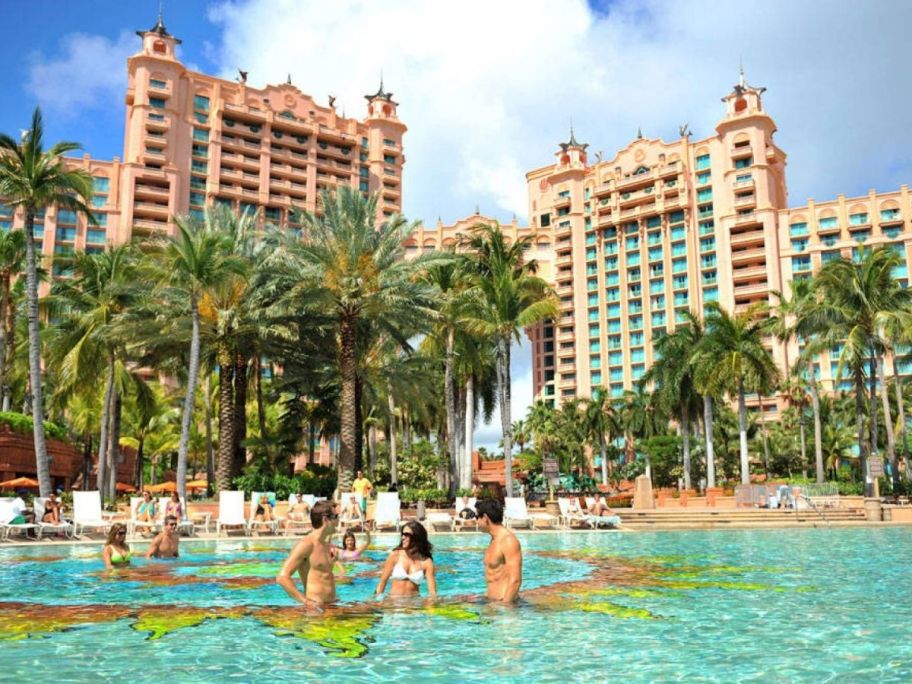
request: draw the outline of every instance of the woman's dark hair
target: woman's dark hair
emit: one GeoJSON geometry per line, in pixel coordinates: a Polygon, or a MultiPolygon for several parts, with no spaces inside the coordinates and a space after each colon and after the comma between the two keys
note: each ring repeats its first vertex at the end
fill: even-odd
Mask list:
{"type": "Polygon", "coordinates": [[[346,544],[349,539],[351,539],[353,544],[353,549],[357,549],[357,542],[356,538],[354,534],[351,530],[346,530],[343,536],[342,543],[342,549],[349,550],[346,544]]]}
{"type": "Polygon", "coordinates": [[[495,524],[502,524],[503,520],[503,505],[499,500],[491,498],[483,498],[476,501],[475,510],[478,517],[487,516],[490,521],[495,524]]]}
{"type": "MultiPolygon", "coordinates": [[[[404,525],[403,530],[411,532],[411,540],[410,549],[422,556],[428,559],[432,560],[432,552],[433,546],[429,541],[426,529],[418,522],[414,521],[410,521],[404,525]]],[[[403,549],[401,542],[395,549],[403,549]]]]}

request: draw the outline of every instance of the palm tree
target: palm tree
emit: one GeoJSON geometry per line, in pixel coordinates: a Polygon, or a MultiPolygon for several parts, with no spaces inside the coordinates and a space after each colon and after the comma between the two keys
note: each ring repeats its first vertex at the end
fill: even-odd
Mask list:
{"type": "Polygon", "coordinates": [[[763,391],[775,383],[778,372],[770,353],[763,345],[764,332],[770,325],[760,317],[760,308],[755,306],[742,313],[733,316],[714,303],[710,303],[710,312],[706,319],[706,334],[700,344],[697,383],[713,393],[729,392],[737,397],[739,419],[741,484],[750,484],[750,477],[747,436],[747,415],[745,397],[748,390],[763,391]]]}
{"type": "Polygon", "coordinates": [[[18,143],[8,135],[0,134],[0,195],[9,206],[22,209],[25,218],[26,252],[27,312],[29,345],[29,374],[32,396],[32,414],[36,467],[41,497],[47,496],[52,490],[44,428],[44,410],[41,386],[41,371],[38,305],[38,276],[36,251],[34,241],[34,227],[36,215],[52,205],[84,214],[90,222],[95,222],[87,203],[92,193],[92,179],[84,170],[68,170],[63,159],[64,154],[80,149],[74,142],[59,142],[46,151],[43,148],[43,124],[40,109],[36,108],[32,118],[31,126],[18,143]]]}
{"type": "MultiPolygon", "coordinates": [[[[656,393],[666,412],[678,414],[683,440],[683,475],[685,489],[691,489],[691,457],[690,446],[691,416],[699,412],[701,398],[696,389],[693,355],[703,337],[703,331],[700,319],[691,312],[687,312],[683,325],[679,325],[673,333],[661,337],[656,341],[655,348],[657,359],[641,379],[642,384],[655,383],[656,393]]],[[[707,465],[708,473],[711,468],[707,465]]]]}
{"type": "MultiPolygon", "coordinates": [[[[643,387],[638,385],[635,390],[625,392],[621,409],[621,423],[625,437],[627,453],[636,453],[636,441],[650,438],[664,433],[667,426],[667,418],[663,411],[662,403],[644,391],[643,387]]],[[[646,464],[647,472],[651,477],[649,458],[646,453],[646,464]]]]}
{"type": "Polygon", "coordinates": [[[184,216],[175,218],[176,235],[165,238],[152,236],[142,247],[149,256],[144,265],[156,285],[157,293],[167,304],[168,325],[182,327],[188,317],[191,324],[186,392],[183,404],[178,452],[177,483],[180,496],[186,497],[186,478],[191,435],[191,423],[195,406],[196,388],[200,365],[200,303],[206,292],[211,291],[219,284],[246,270],[244,261],[231,254],[225,235],[210,231],[191,217],[184,216]]]}
{"type": "Polygon", "coordinates": [[[26,253],[26,237],[23,231],[0,232],[0,400],[2,404],[0,410],[7,411],[9,404],[9,394],[6,380],[6,366],[11,357],[8,348],[8,319],[12,318],[11,305],[12,279],[20,273],[25,261],[26,253]]]}
{"type": "Polygon", "coordinates": [[[73,277],[55,283],[47,303],[57,323],[49,330],[48,358],[51,365],[59,370],[56,392],[62,401],[82,387],[104,384],[105,390],[102,403],[98,457],[98,487],[109,499],[114,497],[114,452],[117,448],[117,436],[112,437],[112,427],[116,427],[112,412],[118,404],[116,381],[119,367],[122,375],[126,352],[126,337],[119,320],[139,302],[140,291],[136,284],[136,253],[131,245],[121,245],[100,253],[78,253],[72,258],[73,277]]]}
{"type": "Polygon", "coordinates": [[[592,392],[592,397],[586,401],[584,406],[585,420],[589,437],[597,446],[600,454],[602,483],[607,486],[609,479],[607,443],[613,440],[620,432],[617,412],[608,392],[604,387],[595,387],[592,392]]]}
{"type": "MultiPolygon", "coordinates": [[[[893,270],[904,262],[892,248],[882,248],[869,252],[865,252],[855,261],[842,259],[828,263],[817,276],[817,286],[822,290],[817,312],[826,326],[825,341],[831,345],[842,344],[839,366],[840,371],[845,364],[852,369],[855,382],[856,402],[856,426],[858,430],[859,444],[863,446],[864,366],[868,361],[872,403],[871,418],[871,448],[876,450],[876,410],[873,403],[875,382],[879,386],[887,430],[887,454],[894,476],[894,487],[900,483],[896,459],[893,431],[890,427],[889,397],[883,370],[883,356],[890,351],[892,344],[885,331],[908,329],[912,306],[912,291],[903,288],[893,276],[893,270]]],[[[861,448],[861,471],[865,474],[865,448],[861,448]]]]}
{"type": "Polygon", "coordinates": [[[520,339],[520,331],[556,315],[558,310],[557,302],[546,282],[535,275],[538,266],[534,260],[526,261],[523,253],[531,244],[531,237],[521,238],[510,246],[498,225],[477,225],[465,242],[474,253],[476,279],[470,292],[472,297],[467,316],[469,329],[477,334],[494,339],[498,392],[505,460],[505,484],[508,495],[512,495],[512,440],[510,355],[512,341],[520,339]]]}
{"type": "Polygon", "coordinates": [[[425,255],[406,262],[403,240],[415,229],[396,213],[378,225],[378,196],[364,197],[355,189],[341,186],[334,194],[324,190],[320,199],[322,214],[305,212],[301,218],[304,228],[302,239],[285,242],[266,262],[276,281],[286,283],[283,303],[302,312],[311,311],[331,318],[337,342],[336,363],[341,383],[339,477],[340,486],[344,487],[352,479],[361,429],[357,417],[358,349],[362,348],[363,326],[368,323],[406,348],[409,336],[425,327],[435,314],[430,295],[431,289],[416,277],[425,267],[446,259],[443,255],[425,255]]]}

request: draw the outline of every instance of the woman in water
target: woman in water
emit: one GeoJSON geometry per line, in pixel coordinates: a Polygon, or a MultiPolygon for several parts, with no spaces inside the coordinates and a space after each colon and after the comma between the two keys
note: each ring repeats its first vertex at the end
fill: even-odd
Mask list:
{"type": "Polygon", "coordinates": [[[336,555],[339,561],[353,561],[360,560],[363,553],[369,546],[371,542],[371,537],[369,529],[365,533],[365,542],[358,546],[355,534],[351,530],[347,530],[343,536],[341,549],[339,548],[336,555]]]}
{"type": "Polygon", "coordinates": [[[416,596],[420,594],[420,584],[426,580],[429,597],[436,597],[436,585],[434,565],[432,557],[432,547],[424,527],[416,521],[410,521],[403,527],[400,544],[390,554],[385,564],[375,593],[378,597],[382,595],[388,581],[392,580],[390,596],[416,596]]]}
{"type": "Polygon", "coordinates": [[[102,554],[105,567],[109,569],[129,564],[132,555],[129,546],[126,542],[127,526],[121,523],[114,523],[109,532],[102,554]]]}

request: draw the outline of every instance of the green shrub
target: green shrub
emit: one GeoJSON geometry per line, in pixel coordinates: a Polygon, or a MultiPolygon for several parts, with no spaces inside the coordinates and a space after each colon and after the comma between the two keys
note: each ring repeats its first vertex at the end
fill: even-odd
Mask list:
{"type": "MultiPolygon", "coordinates": [[[[32,434],[33,430],[33,420],[31,416],[15,412],[0,412],[0,426],[7,426],[12,431],[21,434],[32,434]]],[[[67,434],[65,429],[51,422],[45,421],[44,425],[46,435],[56,440],[67,441],[67,434]]]]}
{"type": "Polygon", "coordinates": [[[235,478],[233,482],[233,487],[244,491],[275,492],[277,500],[287,500],[291,493],[301,493],[324,497],[331,497],[336,487],[337,471],[331,467],[316,465],[310,465],[306,470],[298,473],[291,477],[281,473],[271,473],[259,472],[247,473],[235,478]]]}

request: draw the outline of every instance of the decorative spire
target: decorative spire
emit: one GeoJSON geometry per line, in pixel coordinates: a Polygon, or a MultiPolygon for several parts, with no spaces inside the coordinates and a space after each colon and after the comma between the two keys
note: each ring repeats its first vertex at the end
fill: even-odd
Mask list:
{"type": "Polygon", "coordinates": [[[381,73],[380,80],[380,84],[377,92],[373,94],[369,94],[364,96],[369,102],[375,99],[382,99],[392,103],[392,97],[393,93],[389,93],[385,92],[382,71],[381,73]]]}
{"type": "Polygon", "coordinates": [[[734,87],[734,91],[737,95],[741,95],[748,90],[755,90],[759,95],[766,91],[766,87],[761,87],[751,86],[746,80],[743,65],[743,60],[739,57],[739,81],[734,87]]]}
{"type": "Polygon", "coordinates": [[[560,146],[563,151],[566,151],[571,148],[576,148],[584,150],[588,147],[588,143],[580,143],[576,140],[572,123],[571,121],[570,130],[570,137],[567,143],[560,143],[560,146]]]}
{"type": "Polygon", "coordinates": [[[286,83],[286,85],[292,85],[291,73],[288,73],[286,83]]]}
{"type": "Polygon", "coordinates": [[[741,88],[745,88],[746,84],[743,66],[743,59],[739,56],[739,84],[741,88]]]}
{"type": "Polygon", "coordinates": [[[637,134],[637,138],[638,140],[643,139],[643,135],[642,132],[641,127],[638,127],[637,134]]]}
{"type": "Polygon", "coordinates": [[[478,204],[476,204],[475,211],[475,215],[480,215],[480,209],[478,204]]]}
{"type": "Polygon", "coordinates": [[[160,0],[159,7],[159,11],[156,23],[152,28],[147,31],[136,31],[136,34],[141,37],[148,33],[154,33],[161,37],[166,37],[174,39],[176,44],[181,44],[180,40],[173,37],[167,30],[163,21],[163,10],[162,1],[160,0]]]}

